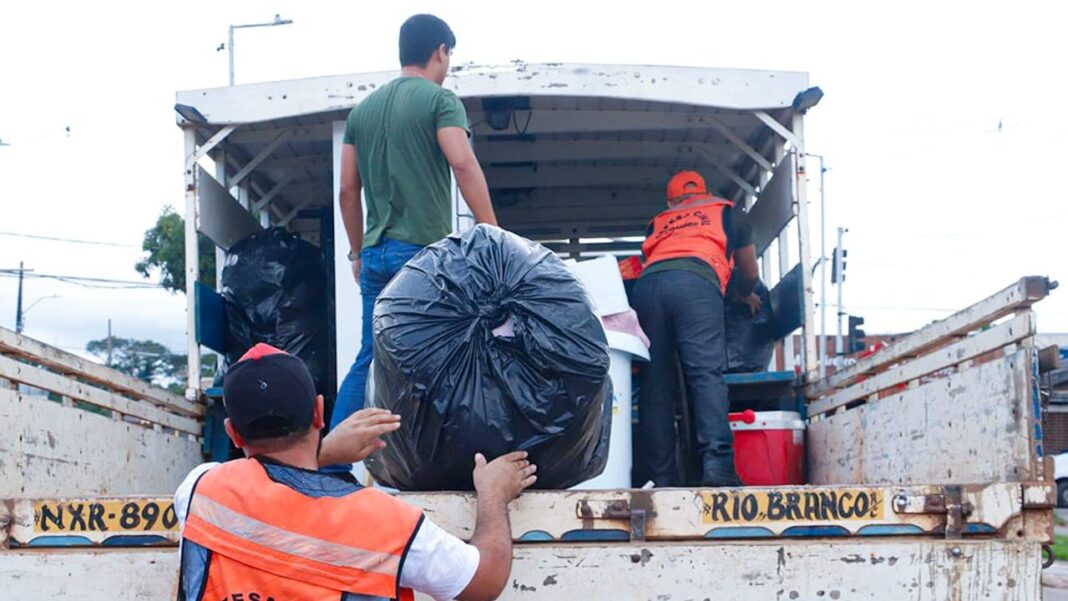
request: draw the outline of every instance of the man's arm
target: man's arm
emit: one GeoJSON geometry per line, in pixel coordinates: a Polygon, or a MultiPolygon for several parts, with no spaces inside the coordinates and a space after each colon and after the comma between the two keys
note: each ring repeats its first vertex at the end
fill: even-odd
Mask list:
{"type": "Polygon", "coordinates": [[[359,256],[363,242],[363,214],[360,193],[362,185],[358,167],[356,147],[352,144],[343,144],[342,149],[339,200],[340,211],[352,254],[357,258],[352,263],[352,272],[358,284],[361,266],[359,256]]]}
{"type": "Polygon", "coordinates": [[[735,272],[731,280],[737,279],[737,285],[736,292],[741,299],[744,299],[751,295],[759,278],[759,268],[756,256],[755,247],[752,243],[736,250],[734,255],[735,263],[735,272]]]}
{"type": "Polygon", "coordinates": [[[517,452],[500,457],[489,463],[481,454],[476,455],[475,461],[474,480],[478,500],[476,527],[470,544],[478,549],[480,556],[478,568],[472,580],[457,598],[458,601],[487,601],[495,599],[500,595],[507,583],[512,563],[512,538],[508,515],[507,504],[536,481],[536,467],[528,461],[526,452],[517,452]]]}
{"type": "Polygon", "coordinates": [[[339,424],[323,439],[320,447],[318,460],[320,468],[337,464],[350,464],[362,461],[375,452],[384,448],[386,444],[381,437],[400,428],[400,416],[380,408],[365,408],[354,413],[339,424]]]}
{"type": "Polygon", "coordinates": [[[174,495],[174,506],[179,525],[179,530],[184,529],[184,525],[188,512],[193,490],[198,480],[202,476],[209,470],[220,464],[217,462],[207,462],[199,465],[190,472],[179,486],[174,495]]]}
{"type": "Polygon", "coordinates": [[[735,248],[733,256],[734,260],[734,272],[731,278],[731,288],[740,300],[747,299],[752,293],[759,278],[759,268],[754,243],[752,226],[748,214],[742,209],[735,207],[730,210],[730,222],[724,224],[730,228],[729,234],[732,243],[735,248]]]}
{"type": "Polygon", "coordinates": [[[485,176],[468,142],[466,130],[460,127],[444,127],[437,130],[437,141],[453,171],[463,196],[477,222],[493,225],[498,225],[492,205],[485,176]]]}

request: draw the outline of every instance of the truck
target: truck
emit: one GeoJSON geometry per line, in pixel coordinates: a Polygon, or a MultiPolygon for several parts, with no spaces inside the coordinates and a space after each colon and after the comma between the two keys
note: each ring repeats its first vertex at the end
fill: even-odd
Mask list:
{"type": "MultiPolygon", "coordinates": [[[[529,491],[510,507],[516,560],[503,598],[670,599],[1041,599],[1041,568],[1051,562],[1056,484],[1042,445],[1040,375],[1056,361],[1036,345],[1033,306],[1057,286],[1046,277],[1028,276],[835,372],[820,378],[813,277],[814,271],[804,119],[822,95],[804,73],[704,68],[515,62],[507,65],[459,65],[446,81],[468,109],[474,147],[487,177],[501,226],[572,258],[637,253],[649,218],[662,208],[664,183],[677,168],[700,169],[714,192],[747,210],[756,247],[784,335],[773,371],[730,377],[731,397],[785,399],[805,414],[806,484],[793,486],[529,491]]],[[[212,239],[220,260],[235,243],[267,227],[283,227],[321,248],[332,268],[337,374],[347,371],[360,341],[360,302],[346,260],[347,245],[336,205],[342,134],[347,111],[398,74],[386,71],[178,92],[175,108],[183,137],[189,370],[184,398],[151,390],[11,332],[0,337],[0,402],[17,426],[0,435],[5,485],[0,490],[0,572],[17,598],[138,599],[173,597],[178,570],[171,494],[187,469],[219,449],[219,393],[200,378],[203,348],[225,351],[218,294],[198,283],[198,235],[212,239]],[[58,400],[24,394],[19,386],[50,391],[58,400]]],[[[476,511],[472,494],[459,492],[398,493],[456,536],[471,538],[476,511]]],[[[453,226],[462,232],[474,223],[454,185],[453,226]]]]}

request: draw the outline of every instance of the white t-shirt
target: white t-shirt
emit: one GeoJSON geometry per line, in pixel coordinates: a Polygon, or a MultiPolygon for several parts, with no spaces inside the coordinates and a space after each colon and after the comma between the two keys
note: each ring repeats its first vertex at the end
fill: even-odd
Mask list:
{"type": "MultiPolygon", "coordinates": [[[[403,564],[400,576],[400,585],[431,596],[438,601],[447,601],[455,598],[471,583],[479,564],[480,556],[478,549],[446,532],[424,516],[403,564]]],[[[183,528],[193,487],[201,475],[220,463],[209,462],[199,465],[190,472],[177,490],[174,497],[175,509],[181,528],[183,528]]]]}

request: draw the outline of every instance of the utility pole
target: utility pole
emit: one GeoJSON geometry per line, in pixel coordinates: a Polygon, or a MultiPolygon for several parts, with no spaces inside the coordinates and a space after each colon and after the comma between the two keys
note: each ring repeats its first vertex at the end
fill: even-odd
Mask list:
{"type": "Polygon", "coordinates": [[[826,232],[825,177],[826,169],[823,155],[807,154],[819,160],[820,180],[819,186],[820,198],[820,304],[820,331],[817,357],[819,364],[819,377],[823,379],[826,375],[828,360],[827,343],[827,292],[828,280],[827,275],[826,232]]]}
{"type": "Polygon", "coordinates": [[[845,354],[842,321],[844,314],[843,291],[845,276],[845,259],[846,255],[843,246],[843,236],[848,230],[839,226],[837,229],[837,243],[834,258],[837,275],[836,279],[838,299],[837,314],[837,325],[836,354],[835,365],[838,370],[843,366],[843,358],[845,354]]]}
{"type": "Polygon", "coordinates": [[[22,261],[19,262],[19,272],[17,298],[16,315],[15,329],[16,333],[21,333],[23,330],[22,308],[23,302],[23,283],[24,265],[22,261]]]}
{"type": "Polygon", "coordinates": [[[111,368],[112,362],[112,321],[109,317],[108,322],[107,345],[107,356],[106,365],[111,368]]]}

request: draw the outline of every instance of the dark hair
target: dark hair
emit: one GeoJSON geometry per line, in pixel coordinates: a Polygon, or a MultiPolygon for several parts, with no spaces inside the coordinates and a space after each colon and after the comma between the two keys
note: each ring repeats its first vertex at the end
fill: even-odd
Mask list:
{"type": "Polygon", "coordinates": [[[255,441],[278,438],[285,438],[297,434],[305,435],[310,427],[311,417],[309,416],[308,425],[294,425],[290,419],[281,416],[267,415],[254,420],[245,427],[247,431],[243,436],[246,440],[255,441]]]}
{"type": "Polygon", "coordinates": [[[254,446],[261,452],[276,452],[286,450],[294,446],[305,439],[312,430],[311,425],[285,434],[265,436],[261,435],[254,438],[244,440],[248,444],[254,446]]]}
{"type": "Polygon", "coordinates": [[[401,66],[417,65],[424,68],[433,54],[443,43],[447,50],[452,50],[456,44],[455,36],[445,21],[435,16],[427,14],[418,14],[407,19],[400,29],[399,44],[399,55],[401,66]]]}

